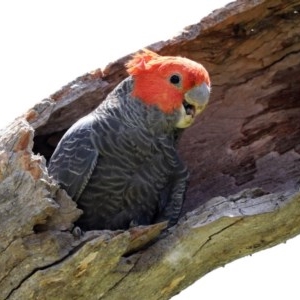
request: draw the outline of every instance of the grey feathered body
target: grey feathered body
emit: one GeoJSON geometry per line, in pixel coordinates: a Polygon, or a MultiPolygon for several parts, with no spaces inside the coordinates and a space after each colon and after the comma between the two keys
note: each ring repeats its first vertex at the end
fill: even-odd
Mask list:
{"type": "Polygon", "coordinates": [[[126,229],[131,226],[138,225],[147,225],[157,221],[168,220],[170,226],[177,222],[183,202],[188,175],[187,170],[178,157],[175,147],[176,139],[176,133],[175,124],[178,117],[177,113],[167,115],[160,111],[157,107],[145,105],[141,100],[130,97],[134,81],[129,76],[112,91],[103,103],[92,113],[81,119],[70,128],[59,143],[49,163],[49,172],[78,204],[84,212],[76,224],[84,230],[99,229],[126,229]]]}

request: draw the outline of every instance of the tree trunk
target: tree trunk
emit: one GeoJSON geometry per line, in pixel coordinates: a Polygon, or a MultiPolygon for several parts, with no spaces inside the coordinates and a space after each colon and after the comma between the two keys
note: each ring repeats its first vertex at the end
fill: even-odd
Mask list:
{"type": "Polygon", "coordinates": [[[0,270],[0,299],[129,299],[168,299],[210,271],[233,260],[280,243],[300,233],[300,95],[300,1],[269,0],[235,1],[205,18],[200,23],[189,27],[180,35],[168,41],[156,43],[147,48],[165,55],[181,55],[202,63],[209,71],[212,81],[212,95],[208,107],[195,124],[184,133],[179,145],[181,155],[189,166],[191,179],[181,219],[177,225],[163,233],[164,223],[122,231],[90,231],[81,236],[72,231],[73,224],[81,212],[69,197],[48,175],[46,164],[62,135],[76,120],[94,109],[119,82],[127,76],[124,65],[129,55],[113,63],[103,71],[99,69],[80,77],[34,107],[1,132],[0,143],[0,270]]]}

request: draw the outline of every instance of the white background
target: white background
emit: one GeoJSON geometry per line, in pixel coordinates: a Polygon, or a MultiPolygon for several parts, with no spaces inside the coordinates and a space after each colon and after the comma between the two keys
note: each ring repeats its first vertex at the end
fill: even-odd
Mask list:
{"type": "MultiPolygon", "coordinates": [[[[168,0],[136,1],[132,0],[82,1],[31,1],[11,1],[0,2],[0,104],[0,128],[4,126],[38,102],[82,74],[103,66],[112,61],[157,41],[170,38],[188,25],[196,23],[213,10],[227,4],[227,0],[206,1],[186,0],[182,1],[168,0]]],[[[270,299],[275,300],[280,299],[299,300],[300,238],[296,238],[282,245],[239,260],[208,274],[191,287],[174,297],[174,300],[189,299],[224,299],[237,300],[270,299]]]]}

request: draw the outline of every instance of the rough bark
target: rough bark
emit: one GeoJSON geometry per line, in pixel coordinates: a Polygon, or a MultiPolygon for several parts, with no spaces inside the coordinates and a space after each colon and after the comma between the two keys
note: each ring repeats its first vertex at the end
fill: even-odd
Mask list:
{"type": "Polygon", "coordinates": [[[162,54],[185,56],[202,63],[210,72],[213,88],[210,104],[194,126],[185,131],[180,143],[180,153],[190,167],[191,181],[181,219],[178,225],[161,234],[165,224],[134,228],[128,231],[92,231],[79,236],[71,232],[74,222],[81,213],[73,202],[48,175],[46,163],[63,133],[79,118],[94,109],[126,75],[124,64],[129,57],[125,57],[111,64],[103,71],[99,69],[80,77],[37,105],[0,133],[0,270],[0,299],[128,299],[128,290],[132,299],[168,299],[208,272],[233,260],[280,243],[300,233],[300,121],[300,1],[255,0],[235,2],[213,13],[199,23],[189,27],[178,37],[148,47],[162,54]]]}

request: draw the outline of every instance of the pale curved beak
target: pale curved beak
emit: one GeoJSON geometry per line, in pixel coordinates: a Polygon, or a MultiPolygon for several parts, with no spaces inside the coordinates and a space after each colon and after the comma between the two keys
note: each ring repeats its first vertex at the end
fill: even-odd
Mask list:
{"type": "Polygon", "coordinates": [[[195,117],[203,111],[207,104],[209,100],[210,91],[210,87],[207,83],[202,83],[202,84],[194,87],[188,91],[184,95],[184,100],[181,108],[179,117],[178,121],[176,125],[177,128],[185,128],[190,126],[194,121],[195,117]]]}
{"type": "Polygon", "coordinates": [[[210,92],[210,85],[209,87],[206,83],[202,83],[200,86],[196,86],[185,93],[185,99],[189,104],[202,107],[203,106],[204,106],[208,103],[210,92]]]}

